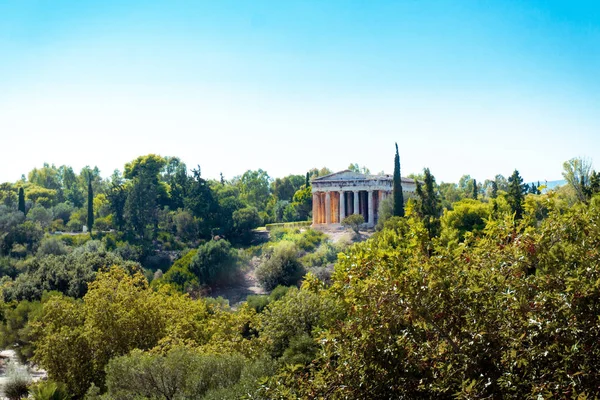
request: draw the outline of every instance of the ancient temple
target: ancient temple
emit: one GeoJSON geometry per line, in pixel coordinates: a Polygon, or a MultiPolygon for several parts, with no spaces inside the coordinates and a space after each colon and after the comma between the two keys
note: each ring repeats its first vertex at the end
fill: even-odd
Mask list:
{"type": "MultiPolygon", "coordinates": [[[[362,214],[368,227],[373,227],[377,223],[380,203],[387,197],[392,195],[393,185],[393,175],[367,175],[347,170],[316,178],[312,182],[313,206],[313,226],[324,226],[338,224],[347,216],[353,214],[362,214]]],[[[405,197],[413,196],[416,189],[414,180],[402,177],[402,187],[405,197]]]]}

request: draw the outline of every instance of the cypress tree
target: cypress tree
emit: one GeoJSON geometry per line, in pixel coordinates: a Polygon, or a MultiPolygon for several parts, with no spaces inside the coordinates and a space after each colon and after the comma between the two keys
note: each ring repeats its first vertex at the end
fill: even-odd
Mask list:
{"type": "Polygon", "coordinates": [[[404,203],[402,187],[401,183],[400,166],[398,147],[396,142],[395,146],[396,150],[394,164],[393,187],[393,215],[403,217],[404,215],[404,203]]]}
{"type": "Polygon", "coordinates": [[[494,199],[497,198],[498,190],[498,186],[496,182],[497,181],[491,181],[491,192],[490,197],[494,199]]]}
{"type": "Polygon", "coordinates": [[[436,237],[439,233],[440,227],[440,221],[439,219],[441,211],[435,185],[435,179],[428,168],[424,168],[424,191],[421,183],[415,179],[416,187],[416,193],[420,200],[419,208],[419,212],[423,221],[424,225],[428,232],[430,238],[436,237]]]}
{"type": "Polygon", "coordinates": [[[526,192],[522,177],[520,177],[518,170],[515,170],[511,176],[508,180],[509,184],[509,189],[508,193],[507,200],[512,210],[515,215],[515,219],[518,220],[522,218],[523,211],[523,207],[524,193],[526,192]]]}
{"type": "Polygon", "coordinates": [[[21,187],[19,188],[18,199],[18,210],[22,212],[24,214],[26,213],[25,202],[24,191],[23,187],[21,187]]]}
{"type": "Polygon", "coordinates": [[[93,200],[93,192],[91,180],[92,179],[88,180],[88,207],[87,220],[88,228],[91,236],[92,229],[94,222],[93,200]]]}
{"type": "Polygon", "coordinates": [[[473,184],[473,188],[472,195],[473,199],[477,200],[478,198],[478,194],[477,183],[476,179],[473,179],[472,184],[473,184]]]}
{"type": "Polygon", "coordinates": [[[309,172],[306,173],[305,187],[308,188],[310,184],[309,176],[309,172]]]}

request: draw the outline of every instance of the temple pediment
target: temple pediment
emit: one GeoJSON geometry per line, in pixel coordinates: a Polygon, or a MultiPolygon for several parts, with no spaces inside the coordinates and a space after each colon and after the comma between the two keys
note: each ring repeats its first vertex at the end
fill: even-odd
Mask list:
{"type": "Polygon", "coordinates": [[[316,177],[313,181],[325,182],[329,181],[358,180],[363,180],[368,179],[367,175],[352,171],[348,170],[338,172],[334,173],[317,178],[316,177]]]}

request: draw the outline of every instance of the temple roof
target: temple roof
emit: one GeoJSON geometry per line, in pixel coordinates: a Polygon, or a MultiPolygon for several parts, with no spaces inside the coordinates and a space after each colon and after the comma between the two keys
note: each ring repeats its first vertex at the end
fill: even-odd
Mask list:
{"type": "MultiPolygon", "coordinates": [[[[368,180],[393,180],[393,176],[389,174],[381,175],[371,175],[363,174],[349,170],[344,170],[337,172],[319,177],[312,180],[314,182],[341,181],[368,180]]],[[[401,179],[403,183],[414,183],[414,179],[402,177],[401,179]]]]}

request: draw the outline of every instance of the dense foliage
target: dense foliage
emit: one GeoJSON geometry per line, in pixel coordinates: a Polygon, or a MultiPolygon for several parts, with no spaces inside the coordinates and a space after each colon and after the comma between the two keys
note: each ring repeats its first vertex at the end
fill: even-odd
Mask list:
{"type": "Polygon", "coordinates": [[[203,181],[198,167],[189,177],[181,160],[150,155],[126,164],[124,176],[116,173],[107,184],[89,167],[79,177],[67,168],[46,167],[32,171],[27,182],[0,186],[0,289],[0,347],[14,346],[24,360],[31,360],[48,371],[50,381],[28,389],[25,377],[13,388],[15,392],[89,399],[134,398],[174,399],[419,398],[568,398],[579,399],[600,397],[600,198],[597,174],[572,161],[565,172],[577,177],[569,186],[542,193],[544,185],[526,185],[516,170],[508,180],[499,175],[481,184],[466,174],[458,184],[438,184],[428,168],[417,177],[417,194],[405,204],[405,217],[394,216],[391,198],[377,231],[367,241],[348,233],[332,242],[324,233],[310,229],[275,227],[263,243],[247,233],[260,221],[280,221],[308,210],[309,181],[302,175],[271,181],[265,171],[251,171],[230,182],[203,181]],[[268,294],[252,296],[231,308],[226,301],[203,296],[242,277],[251,270],[268,294]],[[95,233],[49,235],[63,221],[75,228],[86,223],[85,195],[87,183],[92,182],[95,233]],[[26,212],[20,211],[18,187],[24,188],[26,212]],[[104,223],[117,231],[98,229],[104,223]]]}

